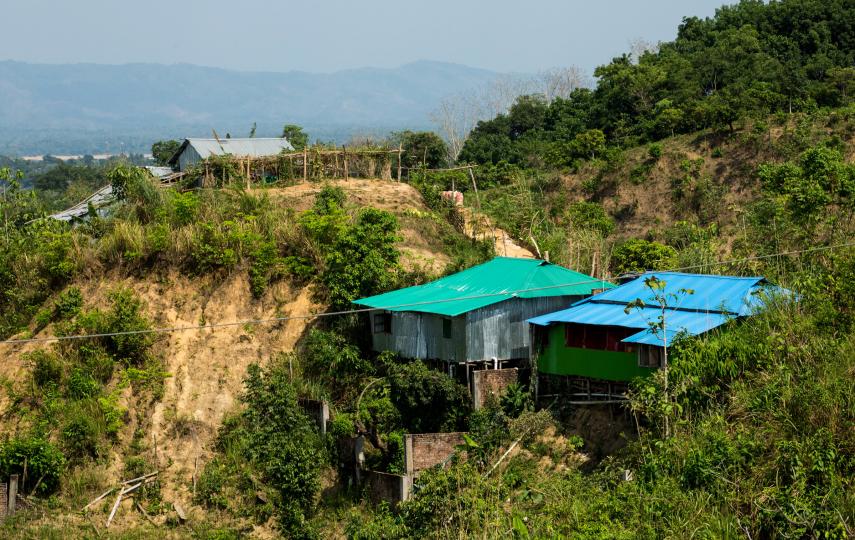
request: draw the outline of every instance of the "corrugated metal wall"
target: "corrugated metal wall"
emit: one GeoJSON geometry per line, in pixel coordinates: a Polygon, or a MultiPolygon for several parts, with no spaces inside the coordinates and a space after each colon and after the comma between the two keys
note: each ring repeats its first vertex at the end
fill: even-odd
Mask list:
{"type": "Polygon", "coordinates": [[[192,145],[187,145],[182,153],[178,156],[179,171],[186,171],[188,167],[201,162],[201,158],[197,151],[193,147],[192,145]]]}
{"type": "Polygon", "coordinates": [[[392,312],[391,334],[373,332],[373,346],[376,351],[393,351],[406,358],[433,359],[455,362],[490,360],[493,356],[500,360],[521,359],[528,358],[530,335],[526,319],[566,308],[580,297],[563,296],[528,299],[516,298],[495,304],[451,319],[452,330],[450,339],[443,336],[443,316],[411,312],[392,312]]]}
{"type": "Polygon", "coordinates": [[[467,313],[466,349],[469,361],[489,360],[494,357],[499,360],[524,359],[529,357],[530,334],[526,320],[533,317],[566,308],[580,297],[547,297],[527,299],[516,298],[467,313]]]}
{"type": "Polygon", "coordinates": [[[456,317],[451,319],[452,331],[450,339],[443,337],[443,321],[446,317],[431,314],[408,312],[391,312],[392,321],[391,334],[381,333],[373,333],[373,346],[376,351],[393,351],[407,358],[430,359],[438,359],[452,362],[465,361],[465,346],[466,320],[464,316],[456,317]]]}

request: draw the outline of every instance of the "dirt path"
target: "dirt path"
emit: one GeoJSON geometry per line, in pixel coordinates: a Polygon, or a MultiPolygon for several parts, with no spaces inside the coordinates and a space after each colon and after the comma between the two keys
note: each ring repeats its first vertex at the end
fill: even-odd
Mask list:
{"type": "Polygon", "coordinates": [[[534,254],[526,248],[521,246],[514,240],[510,236],[506,231],[493,225],[491,220],[487,216],[467,207],[462,208],[465,221],[464,229],[466,234],[472,238],[485,239],[492,237],[495,243],[495,251],[498,256],[502,256],[524,258],[535,258],[534,254]]]}

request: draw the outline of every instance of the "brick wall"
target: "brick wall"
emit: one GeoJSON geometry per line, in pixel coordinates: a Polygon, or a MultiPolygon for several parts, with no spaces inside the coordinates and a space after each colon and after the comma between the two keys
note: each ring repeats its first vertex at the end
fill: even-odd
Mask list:
{"type": "Polygon", "coordinates": [[[504,393],[506,388],[511,384],[517,382],[518,378],[517,368],[509,368],[511,369],[488,370],[478,370],[473,372],[472,395],[473,393],[473,405],[475,409],[479,409],[485,405],[491,395],[497,398],[501,397],[504,393]]]}
{"type": "Polygon", "coordinates": [[[8,493],[8,484],[4,482],[0,484],[0,520],[6,517],[8,509],[8,499],[7,501],[8,493]]]}
{"type": "Polygon", "coordinates": [[[457,445],[464,444],[463,433],[452,433],[405,434],[405,461],[407,474],[411,476],[417,475],[421,471],[442,463],[452,455],[457,445]]]}
{"type": "Polygon", "coordinates": [[[373,471],[366,471],[366,480],[367,492],[370,499],[375,502],[385,501],[394,506],[401,502],[405,501],[409,498],[411,487],[410,477],[373,471]]]}

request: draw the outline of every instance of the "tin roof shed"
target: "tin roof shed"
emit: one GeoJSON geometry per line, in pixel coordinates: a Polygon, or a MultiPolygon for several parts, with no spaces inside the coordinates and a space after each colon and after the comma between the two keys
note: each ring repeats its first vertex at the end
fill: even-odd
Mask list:
{"type": "Polygon", "coordinates": [[[286,138],[227,138],[217,139],[189,138],[184,140],[178,150],[169,160],[170,165],[183,165],[181,156],[187,154],[192,155],[192,159],[188,159],[190,163],[196,163],[212,156],[231,155],[238,157],[259,157],[274,156],[283,151],[292,151],[293,147],[286,138]]]}
{"type": "Polygon", "coordinates": [[[354,301],[358,305],[391,311],[405,311],[436,314],[453,317],[513,298],[537,298],[559,296],[587,296],[597,289],[608,289],[615,286],[610,283],[539,259],[496,257],[490,261],[426,284],[406,288],[354,301]]]}

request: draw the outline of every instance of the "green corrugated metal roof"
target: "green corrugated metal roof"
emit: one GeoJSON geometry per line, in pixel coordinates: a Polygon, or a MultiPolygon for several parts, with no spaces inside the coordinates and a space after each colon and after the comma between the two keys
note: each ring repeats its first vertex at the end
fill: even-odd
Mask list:
{"type": "Polygon", "coordinates": [[[528,298],[555,296],[586,296],[591,294],[592,289],[612,288],[614,285],[542,260],[504,257],[497,257],[490,261],[426,284],[402,289],[362,299],[356,300],[354,304],[393,311],[411,311],[455,316],[515,297],[528,298]]]}

